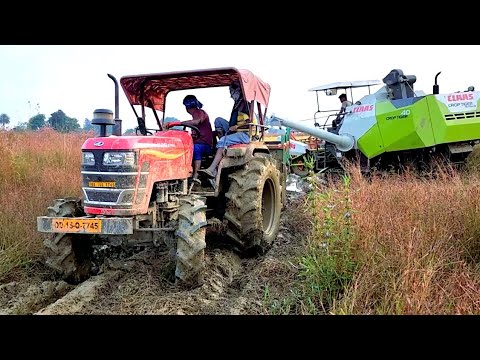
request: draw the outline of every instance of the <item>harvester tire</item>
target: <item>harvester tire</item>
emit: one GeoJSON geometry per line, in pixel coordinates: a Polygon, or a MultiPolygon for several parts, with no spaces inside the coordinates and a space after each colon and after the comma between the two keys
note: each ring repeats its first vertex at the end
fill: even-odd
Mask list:
{"type": "Polygon", "coordinates": [[[231,182],[226,197],[228,202],[225,216],[228,226],[227,237],[239,251],[245,255],[264,255],[272,245],[279,231],[280,216],[282,205],[282,187],[280,183],[280,174],[273,159],[269,155],[263,154],[258,154],[241,169],[229,175],[231,182]]]}
{"type": "Polygon", "coordinates": [[[310,171],[309,170],[306,166],[304,157],[303,156],[295,159],[291,161],[291,168],[293,173],[303,178],[309,175],[310,171]]]}
{"type": "MultiPolygon", "coordinates": [[[[84,235],[64,233],[54,233],[43,241],[46,253],[46,265],[52,269],[63,278],[62,279],[71,284],[77,284],[89,278],[92,265],[91,259],[92,255],[92,250],[91,241],[84,235]]],[[[54,205],[48,208],[47,216],[64,217],[72,217],[84,215],[80,200],[75,198],[69,198],[67,199],[59,199],[55,200],[54,205]]]]}
{"type": "Polygon", "coordinates": [[[204,280],[204,250],[206,246],[205,238],[207,221],[206,220],[206,199],[199,196],[194,195],[180,199],[181,204],[179,211],[178,228],[175,233],[177,241],[176,244],[176,267],[175,271],[176,281],[176,285],[185,288],[194,288],[202,285],[204,280]]]}

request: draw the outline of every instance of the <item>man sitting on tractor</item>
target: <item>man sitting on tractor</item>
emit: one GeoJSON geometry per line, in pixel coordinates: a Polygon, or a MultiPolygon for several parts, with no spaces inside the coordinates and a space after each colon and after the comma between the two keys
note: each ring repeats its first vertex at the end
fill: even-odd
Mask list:
{"type": "Polygon", "coordinates": [[[183,124],[196,126],[201,134],[196,134],[196,130],[192,132],[192,136],[194,145],[193,154],[193,162],[194,160],[193,168],[192,181],[196,183],[200,184],[200,180],[197,178],[199,169],[200,169],[202,157],[212,154],[213,140],[213,133],[208,114],[202,109],[203,105],[194,95],[188,95],[184,98],[183,103],[187,112],[192,116],[192,120],[172,122],[166,124],[167,129],[176,126],[182,126],[183,124]]]}
{"type": "Polygon", "coordinates": [[[215,135],[219,138],[216,140],[218,140],[224,136],[229,132],[229,128],[230,126],[228,121],[221,117],[217,117],[214,122],[215,130],[215,135]]]}
{"type": "Polygon", "coordinates": [[[250,123],[248,103],[244,100],[239,82],[233,82],[229,87],[231,97],[234,101],[234,105],[230,117],[228,133],[219,139],[216,146],[217,150],[214,158],[210,166],[206,170],[199,170],[204,173],[209,177],[212,178],[216,177],[216,169],[223,156],[224,149],[235,144],[247,144],[250,142],[249,131],[249,123],[250,123]]]}

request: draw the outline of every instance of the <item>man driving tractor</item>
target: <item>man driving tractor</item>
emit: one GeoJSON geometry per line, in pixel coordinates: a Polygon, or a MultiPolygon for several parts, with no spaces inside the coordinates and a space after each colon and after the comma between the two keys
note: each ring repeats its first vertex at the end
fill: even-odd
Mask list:
{"type": "Polygon", "coordinates": [[[175,126],[190,125],[196,126],[200,132],[197,135],[196,131],[191,132],[194,145],[193,154],[193,170],[192,181],[198,184],[202,184],[198,178],[198,174],[201,164],[201,160],[203,156],[207,156],[212,153],[213,141],[213,133],[208,114],[202,109],[203,105],[194,95],[188,95],[184,98],[183,103],[187,112],[192,116],[192,120],[172,122],[166,124],[167,129],[175,126]]]}

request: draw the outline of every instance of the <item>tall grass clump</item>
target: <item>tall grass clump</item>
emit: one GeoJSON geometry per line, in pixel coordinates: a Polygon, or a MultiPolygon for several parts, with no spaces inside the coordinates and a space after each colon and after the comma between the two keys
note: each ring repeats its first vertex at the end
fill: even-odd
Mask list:
{"type": "Polygon", "coordinates": [[[354,229],[351,222],[353,211],[350,190],[351,185],[349,176],[344,176],[339,185],[326,188],[318,188],[309,193],[307,200],[308,211],[312,214],[312,230],[308,238],[305,253],[300,259],[298,288],[291,293],[297,296],[297,311],[302,314],[321,314],[328,313],[335,308],[335,304],[341,299],[345,290],[350,284],[358,266],[355,254],[353,241],[355,237],[354,229]]]}
{"type": "Polygon", "coordinates": [[[37,231],[36,217],[46,214],[46,208],[52,204],[54,199],[69,196],[81,196],[80,172],[81,156],[81,147],[83,143],[90,134],[84,133],[74,133],[62,134],[50,129],[43,129],[35,132],[22,132],[4,131],[0,132],[0,151],[2,155],[0,159],[0,281],[8,276],[14,269],[33,261],[41,252],[43,235],[37,231]]]}

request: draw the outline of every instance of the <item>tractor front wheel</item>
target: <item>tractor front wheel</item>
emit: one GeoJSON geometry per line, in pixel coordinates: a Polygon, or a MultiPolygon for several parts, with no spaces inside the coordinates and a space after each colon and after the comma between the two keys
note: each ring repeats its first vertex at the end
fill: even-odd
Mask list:
{"type": "MultiPolygon", "coordinates": [[[[90,272],[92,268],[92,261],[91,263],[93,249],[92,244],[88,236],[84,235],[65,233],[53,233],[43,241],[46,253],[46,265],[52,269],[58,274],[67,282],[73,284],[77,284],[85,280],[90,276],[90,272]]],[[[80,204],[80,199],[72,198],[60,199],[55,200],[54,205],[48,208],[48,216],[53,217],[74,217],[84,215],[83,210],[80,204]]]]}
{"type": "Polygon", "coordinates": [[[205,238],[207,221],[206,220],[206,211],[205,198],[194,195],[193,196],[182,198],[179,213],[178,228],[175,233],[177,238],[176,249],[176,268],[175,272],[177,285],[187,288],[194,288],[203,285],[204,261],[204,250],[206,246],[205,238]]]}

